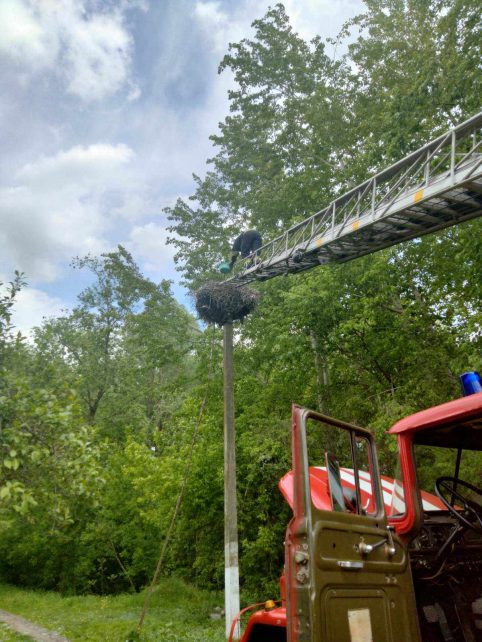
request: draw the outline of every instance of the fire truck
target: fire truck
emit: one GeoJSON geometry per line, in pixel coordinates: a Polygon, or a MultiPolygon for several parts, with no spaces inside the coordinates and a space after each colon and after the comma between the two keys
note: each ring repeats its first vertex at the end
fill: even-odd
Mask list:
{"type": "Polygon", "coordinates": [[[396,461],[393,470],[386,470],[378,459],[374,437],[368,430],[295,405],[292,409],[292,469],[279,481],[279,489],[294,511],[284,536],[285,566],[280,582],[281,599],[244,609],[233,622],[231,640],[238,620],[246,612],[252,610],[240,642],[482,642],[482,385],[478,373],[467,373],[461,377],[465,396],[402,418],[388,431],[396,461]]]}

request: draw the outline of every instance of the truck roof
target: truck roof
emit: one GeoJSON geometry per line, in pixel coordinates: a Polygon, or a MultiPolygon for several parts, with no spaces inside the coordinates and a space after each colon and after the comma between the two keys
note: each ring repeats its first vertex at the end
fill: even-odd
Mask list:
{"type": "Polygon", "coordinates": [[[394,434],[414,433],[414,442],[422,444],[456,448],[460,447],[477,450],[482,450],[482,392],[444,403],[416,413],[402,419],[393,425],[388,432],[394,434]]]}

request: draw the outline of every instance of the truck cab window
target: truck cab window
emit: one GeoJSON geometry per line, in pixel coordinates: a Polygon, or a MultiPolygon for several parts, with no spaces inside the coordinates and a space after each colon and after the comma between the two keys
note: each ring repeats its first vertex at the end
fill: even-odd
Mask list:
{"type": "MultiPolygon", "coordinates": [[[[436,491],[436,481],[442,477],[448,477],[468,482],[478,488],[482,488],[482,451],[463,450],[459,456],[458,449],[452,448],[415,445],[415,457],[417,472],[417,476],[421,492],[422,505],[424,512],[429,513],[444,509],[431,495],[436,491]]],[[[469,499],[477,504],[481,503],[481,496],[466,489],[463,493],[468,495],[469,499]]]]}
{"type": "Polygon", "coordinates": [[[319,509],[367,515],[376,514],[377,510],[373,487],[370,443],[367,438],[352,431],[308,417],[306,425],[306,438],[310,476],[311,495],[313,503],[319,509]]]}

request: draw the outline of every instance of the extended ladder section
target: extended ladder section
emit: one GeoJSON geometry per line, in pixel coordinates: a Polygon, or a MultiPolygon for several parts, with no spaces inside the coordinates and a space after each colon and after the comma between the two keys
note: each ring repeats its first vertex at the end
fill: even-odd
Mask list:
{"type": "Polygon", "coordinates": [[[481,112],[334,200],[324,209],[291,228],[258,250],[256,258],[239,261],[234,272],[228,280],[241,285],[254,281],[266,280],[279,275],[297,273],[329,262],[345,262],[413,238],[480,216],[482,211],[482,116],[481,112]]]}

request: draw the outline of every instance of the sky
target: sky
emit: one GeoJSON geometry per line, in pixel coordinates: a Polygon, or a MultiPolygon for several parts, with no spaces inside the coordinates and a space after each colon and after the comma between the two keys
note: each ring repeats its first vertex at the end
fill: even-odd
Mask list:
{"type": "MultiPolygon", "coordinates": [[[[228,71],[218,75],[217,66],[231,43],[252,35],[251,22],[262,17],[272,2],[261,0],[0,0],[0,243],[0,282],[11,281],[15,269],[24,272],[28,285],[19,293],[14,315],[16,327],[26,333],[45,318],[70,310],[89,277],[70,266],[72,257],[111,251],[120,243],[129,250],[145,275],[153,280],[172,279],[174,296],[182,303],[189,304],[173,259],[175,249],[166,243],[168,222],[162,209],[194,193],[193,173],[203,176],[213,150],[209,137],[228,113],[227,91],[234,83],[228,71]]],[[[286,0],[285,7],[295,30],[305,39],[335,37],[344,21],[363,11],[363,0],[286,0]]]]}

